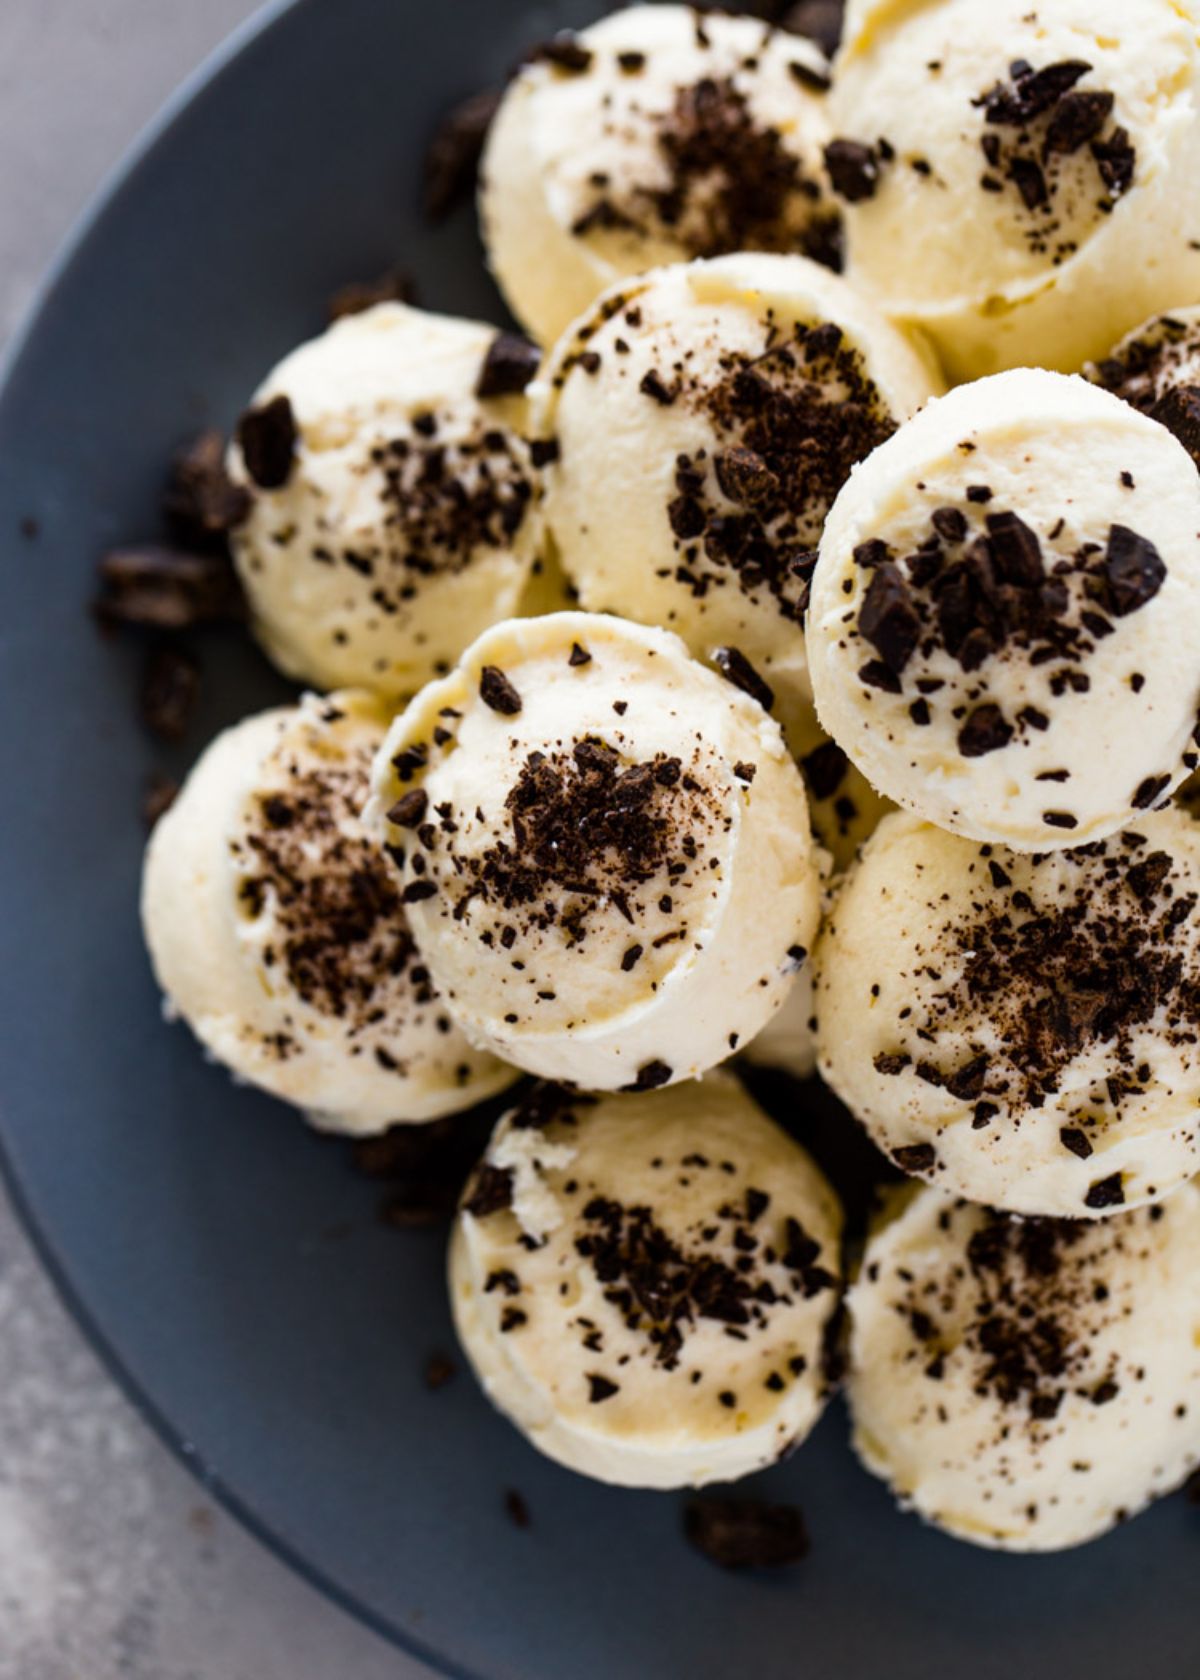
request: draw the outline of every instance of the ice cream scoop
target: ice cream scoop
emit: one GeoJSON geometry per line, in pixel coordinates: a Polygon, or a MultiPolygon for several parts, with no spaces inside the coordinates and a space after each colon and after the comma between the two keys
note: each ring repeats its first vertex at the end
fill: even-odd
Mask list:
{"type": "Polygon", "coordinates": [[[809,700],[802,627],[814,551],[829,508],[856,465],[942,386],[930,359],[832,273],[801,257],[741,254],[664,268],[610,289],[564,336],[546,363],[533,397],[536,424],[552,455],[545,477],[545,520],[583,605],[674,629],[700,658],[719,645],[737,645],[776,692],[781,720],[809,700]]]}
{"type": "Polygon", "coordinates": [[[391,728],[376,761],[371,819],[401,867],[402,894],[425,960],[456,1018],[473,1040],[534,1073],[595,1089],[646,1088],[694,1077],[745,1044],[781,1005],[813,942],[819,913],[820,874],[802,781],[774,721],[742,687],[691,660],[677,637],[600,614],[562,613],[497,626],[468,648],[452,675],[426,688],[391,728]]]}
{"type": "Polygon", "coordinates": [[[538,340],[549,345],[612,281],[667,262],[740,250],[795,251],[838,266],[839,216],[822,173],[822,149],[829,135],[824,113],[829,64],[814,43],[747,17],[707,14],[679,5],[643,5],[616,12],[577,36],[560,35],[535,52],[508,88],[492,125],[483,162],[480,209],[489,262],[515,315],[538,340]]]}
{"type": "Polygon", "coordinates": [[[388,714],[366,693],[345,692],[258,714],[224,732],[206,749],[171,808],[158,820],[147,851],[141,900],[145,936],[169,1012],[185,1019],[208,1052],[238,1076],[300,1107],[322,1129],[367,1134],[399,1121],[427,1121],[462,1109],[512,1083],[516,1072],[471,1046],[454,1026],[413,941],[392,868],[360,821],[371,763],[385,730],[388,714]]]}
{"type": "Polygon", "coordinates": [[[820,1414],[828,1388],[824,1347],[839,1296],[841,1215],[835,1196],[805,1152],[765,1116],[730,1076],[718,1073],[664,1092],[587,1100],[546,1085],[501,1122],[465,1194],[451,1245],[450,1294],[460,1339],[488,1396],[541,1451],[578,1472],[621,1485],[664,1488],[734,1479],[772,1462],[803,1440],[820,1414]]]}
{"type": "Polygon", "coordinates": [[[1200,1343],[1200,1191],[1189,1183],[1164,1204],[1098,1223],[1014,1218],[927,1189],[900,1193],[869,1240],[847,1302],[851,1326],[847,1386],[856,1449],[867,1467],[886,1481],[903,1505],[962,1540],[1010,1551],[1053,1551],[1089,1541],[1177,1487],[1200,1461],[1200,1343]]]}
{"type": "Polygon", "coordinates": [[[532,345],[484,325],[389,303],[343,319],[284,359],[261,386],[241,420],[230,458],[231,475],[253,493],[250,514],[232,534],[233,553],[258,637],[274,662],[289,675],[324,688],[356,684],[393,696],[407,695],[452,662],[466,641],[515,610],[536,555],[536,471],[523,435],[526,408],[522,394],[538,363],[532,345]]]}
{"type": "Polygon", "coordinates": [[[1107,835],[1164,800],[1196,764],[1195,731],[1200,689],[1200,478],[1182,446],[1164,427],[1081,379],[1026,368],[979,381],[930,404],[863,463],[840,493],[823,531],[806,622],[809,667],[819,720],[875,787],[898,803],[957,833],[1030,851],[1074,847],[1107,835]]]}
{"type": "Polygon", "coordinates": [[[931,335],[953,380],[964,380],[1022,364],[1075,371],[1152,313],[1200,298],[1200,55],[1194,7],[1167,0],[1063,0],[1033,9],[1021,0],[863,0],[852,7],[829,106],[834,138],[825,153],[828,171],[845,209],[849,275],[898,320],[920,325],[931,335]]]}
{"type": "Polygon", "coordinates": [[[1200,827],[1181,809],[1143,815],[1121,834],[1079,850],[1030,855],[965,841],[900,812],[885,818],[844,882],[824,925],[816,955],[815,996],[820,1071],[878,1144],[899,1166],[965,1198],[1031,1215],[1092,1218],[1165,1197],[1200,1169],[1200,957],[1195,924],[1200,897],[1200,827]]]}

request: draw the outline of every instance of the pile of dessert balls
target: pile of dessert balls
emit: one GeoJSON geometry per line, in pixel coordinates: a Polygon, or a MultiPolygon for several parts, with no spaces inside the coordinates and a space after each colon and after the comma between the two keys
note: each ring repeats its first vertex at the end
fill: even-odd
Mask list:
{"type": "Polygon", "coordinates": [[[838,55],[757,19],[667,5],[640,5],[536,49],[508,85],[486,140],[479,206],[490,267],[528,337],[390,302],[345,317],[275,367],[241,416],[226,468],[240,500],[233,555],[262,648],[313,692],[219,736],[151,837],[144,880],[145,931],[161,988],[213,1056],[327,1129],[362,1135],[460,1112],[528,1076],[468,1182],[451,1237],[450,1288],[461,1341],[488,1396],[547,1455],[609,1482],[662,1488],[731,1480],[772,1462],[807,1436],[827,1399],[839,1324],[856,1450],[905,1505],[968,1541],[1030,1551],[1084,1542],[1177,1485],[1200,1461],[1200,836],[1187,802],[1200,699],[1200,38],[1191,6],[1152,0],[851,0],[838,55]],[[845,1263],[838,1198],[801,1146],[760,1110],[729,1067],[744,1058],[822,1077],[907,1181],[888,1190],[859,1255],[845,1263]]]}

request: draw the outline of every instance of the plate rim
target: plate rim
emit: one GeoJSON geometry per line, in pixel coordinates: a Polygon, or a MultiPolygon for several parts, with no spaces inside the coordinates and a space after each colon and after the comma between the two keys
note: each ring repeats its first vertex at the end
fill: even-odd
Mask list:
{"type": "MultiPolygon", "coordinates": [[[[0,1182],[38,1262],[68,1316],[132,1410],[174,1460],[234,1521],[307,1586],[393,1647],[398,1648],[448,1680],[489,1680],[485,1676],[456,1662],[381,1613],[310,1560],[237,1492],[154,1400],[80,1296],[55,1243],[32,1208],[7,1143],[4,1108],[0,1106],[0,1182]]],[[[224,78],[249,48],[289,16],[308,9],[316,0],[261,0],[260,4],[200,59],[124,146],[68,226],[19,316],[0,360],[0,407],[5,403],[23,361],[31,351],[46,312],[114,205],[133,185],[143,164],[194,103],[224,78]]]]}

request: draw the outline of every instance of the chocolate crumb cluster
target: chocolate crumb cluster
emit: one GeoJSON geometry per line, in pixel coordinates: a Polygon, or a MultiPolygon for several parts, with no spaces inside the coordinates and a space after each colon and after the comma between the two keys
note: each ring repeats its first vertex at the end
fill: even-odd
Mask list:
{"type": "MultiPolygon", "coordinates": [[[[800,622],[806,609],[817,541],[828,510],[854,465],[894,433],[897,423],[865,368],[861,353],[833,322],[779,326],[769,312],[761,353],[721,352],[718,376],[692,374],[683,363],[670,373],[672,398],[703,415],[714,435],[715,445],[676,456],[673,492],[667,511],[677,559],[672,575],[698,598],[732,583],[745,594],[771,597],[783,617],[800,622]]],[[[645,392],[649,401],[661,402],[666,375],[645,392]]]]}
{"type": "MultiPolygon", "coordinates": [[[[371,753],[364,745],[319,764],[288,758],[278,787],[257,794],[230,845],[237,873],[239,910],[249,923],[266,917],[269,931],[259,957],[268,975],[277,969],[300,1001],[321,1016],[337,1019],[357,1046],[353,1053],[371,1054],[381,1069],[403,1075],[407,1068],[387,1047],[400,1011],[432,1010],[442,1031],[451,1031],[450,1018],[441,1013],[430,977],[416,953],[392,871],[376,845],[359,827],[359,815],[367,792],[371,753]]],[[[281,1032],[270,1047],[282,1061],[302,1048],[300,1020],[291,1033],[281,1032]]]]}
{"type": "MultiPolygon", "coordinates": [[[[1073,851],[1069,870],[1056,857],[1033,855],[1014,881],[1010,855],[988,845],[979,848],[975,870],[982,878],[977,903],[923,956],[921,1000],[906,1011],[897,1046],[875,1058],[876,1071],[889,1076],[908,1071],[972,1107],[975,1128],[1020,1123],[1022,1112],[1056,1102],[1076,1063],[1098,1049],[1104,1056],[1093,1084],[1079,1091],[1060,1134],[1061,1148],[1086,1161],[1131,1100],[1144,1099],[1153,1079],[1159,1087],[1164,1076],[1145,1059],[1146,1034],[1190,1063],[1200,1060],[1200,965],[1194,923],[1200,896],[1176,859],[1133,830],[1073,851]],[[942,1046],[945,1036],[960,1044],[964,1027],[978,1035],[949,1058],[942,1046]]],[[[1119,1205],[1124,1200],[1119,1173],[1114,1186],[1101,1174],[1087,1194],[1090,1209],[1119,1205]]],[[[933,1167],[935,1151],[928,1145],[929,1158],[912,1169],[933,1167]]]]}
{"type": "MultiPolygon", "coordinates": [[[[926,529],[897,551],[882,538],[872,538],[854,550],[855,563],[870,576],[857,616],[857,632],[872,652],[857,673],[864,686],[896,695],[912,693],[910,714],[915,725],[927,726],[948,709],[963,757],[979,757],[1049,728],[1048,714],[1029,704],[1009,716],[989,691],[988,678],[1014,658],[1045,672],[1048,700],[1089,690],[1088,660],[1098,644],[1114,633],[1119,623],[1155,598],[1167,575],[1166,566],[1155,544],[1127,525],[1112,523],[1103,542],[1074,540],[1061,518],[1042,537],[1013,510],[997,507],[989,485],[968,486],[963,504],[934,508],[926,529]]],[[[1057,826],[1075,826],[1069,811],[1057,826]]]]}
{"type": "MultiPolygon", "coordinates": [[[[632,97],[625,109],[605,117],[604,137],[626,145],[631,133],[644,132],[650,140],[655,167],[647,179],[617,180],[603,170],[592,176],[572,229],[578,236],[624,234],[639,240],[668,237],[679,244],[688,257],[710,257],[741,250],[798,252],[836,270],[841,268],[841,225],[838,211],[778,128],[757,118],[735,72],[708,76],[677,87],[666,110],[632,97]]],[[[618,54],[620,71],[633,84],[645,72],[649,54],[618,54]]],[[[815,91],[803,65],[797,65],[797,82],[815,91]]]]}
{"type": "MultiPolygon", "coordinates": [[[[428,897],[442,890],[456,920],[468,922],[481,944],[506,951],[549,935],[560,949],[594,961],[587,941],[597,917],[608,935],[614,924],[627,926],[630,934],[618,962],[629,973],[647,954],[688,938],[686,900],[699,883],[719,879],[707,842],[729,824],[711,785],[711,768],[698,747],[690,761],[660,753],[645,761],[627,762],[618,747],[591,737],[551,752],[530,751],[504,797],[502,822],[482,847],[459,844],[464,817],[472,839],[479,820],[445,802],[420,816],[408,846],[416,876],[405,892],[428,885],[428,897]]],[[[522,959],[514,956],[514,971],[524,968],[522,959]]]]}
{"type": "Polygon", "coordinates": [[[1085,370],[1094,381],[1167,427],[1180,441],[1200,467],[1200,323],[1163,315],[1154,320],[1135,338],[1123,344],[1118,352],[1085,370]]]}
{"type": "MultiPolygon", "coordinates": [[[[898,1266],[882,1280],[896,1314],[907,1324],[912,1340],[906,1360],[919,1363],[928,1381],[931,1407],[951,1379],[999,1405],[993,1439],[979,1446],[999,1445],[1020,1431],[1042,1440],[1068,1426],[1059,1414],[1067,1401],[1098,1407],[1112,1403],[1126,1386],[1146,1381],[1142,1367],[1125,1368],[1116,1356],[1098,1357],[1094,1345],[1131,1311],[1126,1288],[1114,1284],[1134,1263],[1150,1261],[1149,1232],[1163,1210],[1145,1210],[1099,1227],[1065,1220],[1024,1219],[958,1202],[940,1215],[942,1228],[962,1238],[963,1264],[940,1267],[935,1275],[898,1266]]],[[[1075,1472],[1084,1473],[1091,1465],[1078,1464],[1075,1472]]]]}
{"type": "Polygon", "coordinates": [[[985,118],[980,143],[984,166],[979,183],[984,192],[1010,195],[1024,218],[1024,239],[1033,253],[1050,255],[1056,265],[1077,251],[1077,229],[1084,220],[1110,214],[1117,200],[1133,186],[1137,156],[1127,130],[1114,115],[1115,97],[1106,89],[1077,86],[1094,68],[1083,59],[1062,60],[1039,68],[1022,59],[1010,64],[1007,75],[973,101],[985,118]]]}

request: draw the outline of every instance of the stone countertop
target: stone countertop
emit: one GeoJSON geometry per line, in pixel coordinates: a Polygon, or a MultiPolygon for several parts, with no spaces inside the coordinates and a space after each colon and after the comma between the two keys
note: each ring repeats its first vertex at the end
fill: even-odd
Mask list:
{"type": "MultiPolygon", "coordinates": [[[[125,1401],[65,1314],[7,1204],[0,1201],[0,1680],[419,1680],[430,1672],[387,1646],[297,1579],[214,1505],[177,1465],[125,1401]]],[[[174,87],[225,34],[254,10],[254,0],[0,0],[0,349],[21,316],[53,251],[112,163],[174,87]]]]}

